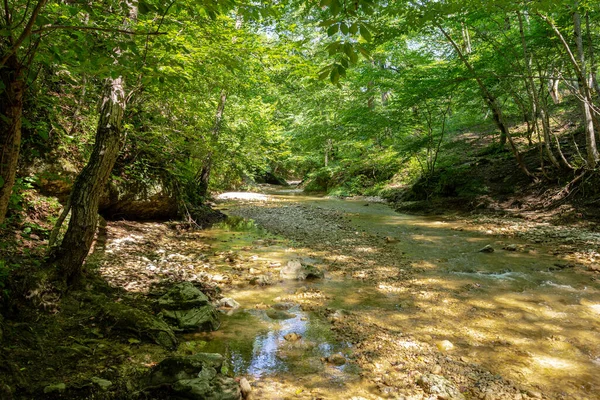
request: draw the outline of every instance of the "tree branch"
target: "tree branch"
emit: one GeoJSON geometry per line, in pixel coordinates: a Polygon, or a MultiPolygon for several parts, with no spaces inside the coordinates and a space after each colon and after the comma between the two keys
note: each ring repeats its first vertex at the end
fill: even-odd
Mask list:
{"type": "Polygon", "coordinates": [[[166,35],[166,32],[149,32],[139,32],[121,29],[111,28],[106,28],[86,26],[80,26],[58,25],[48,25],[39,29],[32,31],[32,34],[37,34],[49,31],[58,30],[74,30],[93,31],[114,33],[118,33],[130,35],[140,35],[147,36],[162,35],[166,35]]]}
{"type": "Polygon", "coordinates": [[[4,54],[2,60],[0,60],[0,67],[5,65],[12,55],[16,52],[19,47],[25,40],[25,39],[31,35],[33,27],[42,9],[48,1],[46,0],[39,0],[32,12],[28,22],[25,28],[19,37],[15,42],[11,48],[4,54]]]}

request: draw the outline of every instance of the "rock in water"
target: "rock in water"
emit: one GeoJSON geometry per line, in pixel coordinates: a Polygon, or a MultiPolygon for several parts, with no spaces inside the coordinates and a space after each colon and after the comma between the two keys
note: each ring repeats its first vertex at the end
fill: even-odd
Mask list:
{"type": "Polygon", "coordinates": [[[215,307],[210,304],[207,296],[199,290],[190,282],[183,282],[172,287],[166,294],[159,298],[157,303],[161,310],[161,316],[177,330],[184,331],[215,331],[220,325],[218,312],[215,307]]]}
{"type": "Polygon", "coordinates": [[[418,379],[417,384],[427,393],[436,396],[440,399],[455,400],[465,400],[465,398],[456,386],[450,381],[443,376],[432,374],[424,374],[418,379]]]}
{"type": "Polygon", "coordinates": [[[327,362],[328,362],[336,366],[341,366],[345,364],[346,363],[346,359],[342,354],[336,353],[337,354],[333,354],[326,358],[327,362]]]}
{"type": "Polygon", "coordinates": [[[234,309],[234,310],[240,307],[240,304],[235,300],[231,298],[222,298],[216,303],[217,307],[230,309],[234,309]]]}
{"type": "Polygon", "coordinates": [[[240,386],[234,379],[224,376],[220,372],[223,366],[224,358],[219,354],[199,353],[194,355],[170,357],[159,363],[149,374],[144,385],[144,391],[159,394],[164,398],[184,398],[194,400],[240,400],[242,396],[240,386]]]}
{"type": "Polygon", "coordinates": [[[479,252],[486,253],[492,253],[494,252],[494,248],[490,245],[486,245],[486,246],[479,250],[479,252]]]}
{"type": "Polygon", "coordinates": [[[306,265],[297,260],[292,260],[287,263],[287,265],[280,270],[280,275],[282,279],[295,280],[320,279],[324,277],[324,273],[318,268],[314,266],[310,265],[306,265]]]}
{"type": "Polygon", "coordinates": [[[294,342],[299,340],[303,337],[299,334],[295,333],[290,333],[283,336],[286,341],[294,342]]]}
{"type": "Polygon", "coordinates": [[[252,388],[250,384],[246,378],[241,378],[239,382],[240,387],[242,395],[244,399],[249,399],[252,391],[252,388]]]}
{"type": "Polygon", "coordinates": [[[279,320],[284,320],[291,319],[296,317],[296,315],[287,312],[282,310],[275,310],[271,309],[266,311],[267,316],[272,319],[279,320]]]}
{"type": "Polygon", "coordinates": [[[503,249],[509,251],[516,251],[518,250],[518,246],[515,244],[509,244],[505,246],[504,245],[503,249]]]}

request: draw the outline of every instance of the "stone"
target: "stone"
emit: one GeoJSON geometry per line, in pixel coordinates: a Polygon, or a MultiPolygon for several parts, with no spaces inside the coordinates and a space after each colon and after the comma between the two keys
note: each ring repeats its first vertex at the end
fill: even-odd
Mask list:
{"type": "Polygon", "coordinates": [[[266,311],[267,316],[272,319],[277,320],[284,320],[291,319],[296,317],[296,315],[287,312],[282,310],[275,310],[271,309],[266,311]]]}
{"type": "Polygon", "coordinates": [[[503,249],[509,251],[513,251],[513,252],[518,250],[518,246],[515,244],[509,244],[505,246],[504,245],[503,249]]]}
{"type": "Polygon", "coordinates": [[[220,354],[204,353],[199,353],[189,356],[178,356],[170,357],[162,361],[151,370],[144,383],[144,391],[149,392],[160,391],[164,398],[181,397],[193,400],[240,400],[242,396],[240,386],[234,379],[224,376],[219,371],[223,368],[224,358],[220,354]]]}
{"type": "Polygon", "coordinates": [[[303,337],[299,334],[295,333],[290,333],[283,336],[286,341],[294,342],[299,340],[303,337]]]}
{"type": "Polygon", "coordinates": [[[249,399],[250,396],[252,391],[252,388],[250,384],[246,378],[241,378],[239,382],[240,387],[243,399],[249,399]]]}
{"type": "Polygon", "coordinates": [[[164,319],[179,330],[184,331],[214,331],[218,329],[220,325],[219,317],[215,308],[211,305],[207,305],[195,308],[188,310],[163,310],[161,314],[164,319]]]}
{"type": "Polygon", "coordinates": [[[158,304],[160,308],[170,310],[185,310],[200,306],[204,306],[209,304],[209,298],[192,284],[191,282],[183,282],[173,286],[167,293],[158,299],[158,304]]]}
{"type": "Polygon", "coordinates": [[[541,393],[533,390],[527,390],[526,393],[529,397],[536,399],[542,399],[543,397],[541,393]]]}
{"type": "Polygon", "coordinates": [[[98,386],[102,391],[107,391],[113,384],[111,381],[97,377],[91,377],[91,382],[98,386]]]}
{"type": "Polygon", "coordinates": [[[113,329],[136,334],[137,336],[150,339],[156,343],[168,349],[176,349],[178,342],[171,328],[162,320],[144,311],[140,310],[118,303],[108,301],[104,304],[102,314],[102,319],[106,320],[113,329]]]}
{"type": "Polygon", "coordinates": [[[294,305],[291,303],[276,303],[272,305],[271,308],[278,310],[288,310],[294,305]]]}
{"type": "Polygon", "coordinates": [[[387,236],[385,239],[386,243],[397,243],[399,240],[390,236],[387,236]]]}
{"type": "Polygon", "coordinates": [[[216,302],[217,307],[223,308],[236,309],[240,307],[240,304],[235,300],[231,298],[223,298],[216,302]]]}
{"type": "Polygon", "coordinates": [[[274,281],[271,276],[267,274],[262,274],[264,275],[253,276],[255,277],[250,278],[249,282],[254,285],[265,286],[271,285],[275,282],[274,281]]]}
{"type": "Polygon", "coordinates": [[[342,366],[346,363],[346,359],[342,354],[338,353],[330,355],[326,359],[326,361],[331,364],[338,366],[342,366]]]}
{"type": "Polygon", "coordinates": [[[287,263],[280,271],[280,275],[282,279],[293,280],[300,280],[319,279],[324,277],[324,273],[320,269],[316,267],[311,265],[303,264],[297,260],[292,260],[287,263]]]}
{"type": "Polygon", "coordinates": [[[424,374],[417,379],[417,384],[427,393],[431,395],[437,396],[438,399],[455,400],[465,400],[465,398],[456,386],[450,381],[443,376],[432,374],[424,374]]]}
{"type": "Polygon", "coordinates": [[[55,393],[60,393],[65,391],[66,387],[65,383],[57,383],[59,384],[54,384],[44,387],[44,394],[55,393]]]}
{"type": "Polygon", "coordinates": [[[436,347],[441,351],[449,351],[454,349],[454,346],[450,341],[446,340],[442,340],[444,341],[440,341],[436,342],[436,347]]]}
{"type": "Polygon", "coordinates": [[[490,245],[486,245],[486,246],[480,249],[479,252],[486,253],[492,253],[494,252],[494,248],[490,245]]]}

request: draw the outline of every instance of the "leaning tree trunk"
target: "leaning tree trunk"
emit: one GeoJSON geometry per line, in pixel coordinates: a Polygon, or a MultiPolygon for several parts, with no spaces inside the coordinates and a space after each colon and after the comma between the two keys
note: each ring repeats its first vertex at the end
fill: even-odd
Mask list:
{"type": "Polygon", "coordinates": [[[0,225],[4,222],[8,208],[10,198],[15,181],[21,141],[21,129],[23,105],[23,101],[24,83],[20,66],[16,55],[13,54],[4,66],[0,68],[0,81],[4,87],[0,95],[0,215],[0,225]]]}
{"type": "Polygon", "coordinates": [[[518,167],[530,178],[535,178],[528,170],[520,153],[511,135],[507,124],[502,113],[502,110],[496,98],[488,89],[482,80],[477,74],[473,66],[462,52],[460,48],[450,35],[443,29],[441,25],[436,24],[436,26],[439,30],[450,43],[465,66],[474,78],[480,90],[484,100],[492,112],[493,118],[500,132],[500,142],[501,146],[505,145],[506,141],[508,141],[512,152],[516,159],[518,167]]]}
{"type": "Polygon", "coordinates": [[[83,269],[83,263],[91,247],[97,227],[99,202],[102,193],[109,178],[119,153],[122,136],[122,121],[126,102],[123,78],[109,79],[106,83],[93,152],[88,163],[76,179],[70,198],[71,216],[67,231],[60,245],[52,254],[50,258],[52,263],[58,267],[59,279],[69,284],[81,276],[83,269]]]}

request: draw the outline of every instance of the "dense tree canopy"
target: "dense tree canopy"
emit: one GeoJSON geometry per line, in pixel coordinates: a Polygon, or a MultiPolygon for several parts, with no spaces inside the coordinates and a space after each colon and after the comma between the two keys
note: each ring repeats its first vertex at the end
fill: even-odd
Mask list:
{"type": "Polygon", "coordinates": [[[533,180],[579,179],[594,172],[600,159],[598,148],[600,89],[597,76],[600,8],[596,2],[572,1],[505,2],[495,1],[388,2],[327,0],[304,2],[171,1],[28,2],[5,2],[0,20],[1,96],[0,224],[16,212],[24,178],[39,183],[40,177],[27,166],[52,161],[72,165],[74,171],[81,172],[51,240],[54,245],[64,218],[73,213],[62,247],[57,242],[52,258],[69,267],[66,275],[77,275],[89,248],[97,224],[96,213],[107,184],[125,190],[158,191],[176,199],[178,213],[193,219],[193,209],[203,204],[211,191],[245,185],[270,174],[305,180],[307,190],[326,190],[340,194],[377,193],[390,182],[409,184],[424,182],[429,194],[444,174],[460,174],[449,169],[457,160],[451,146],[460,146],[461,134],[477,126],[484,127],[490,151],[511,150],[517,172],[533,180]],[[73,247],[84,249],[73,259],[73,247]]]}

